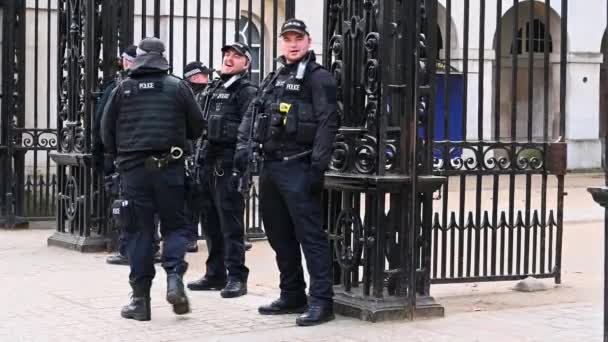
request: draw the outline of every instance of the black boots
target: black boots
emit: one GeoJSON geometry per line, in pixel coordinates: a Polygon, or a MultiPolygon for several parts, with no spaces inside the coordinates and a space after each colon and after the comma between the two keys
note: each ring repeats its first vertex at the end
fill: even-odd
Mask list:
{"type": "Polygon", "coordinates": [[[118,254],[109,256],[106,259],[106,263],[114,265],[129,265],[129,261],[128,257],[119,253],[118,254]]]}
{"type": "Polygon", "coordinates": [[[196,281],[188,283],[187,287],[192,291],[201,291],[222,290],[226,285],[226,279],[221,280],[210,278],[204,276],[204,277],[196,281]]]}
{"type": "Polygon", "coordinates": [[[224,279],[215,279],[204,276],[204,277],[196,281],[188,283],[187,287],[192,291],[216,291],[220,290],[220,293],[223,298],[232,298],[242,296],[247,293],[247,284],[244,282],[233,280],[228,281],[228,282],[224,279]]]}
{"type": "Polygon", "coordinates": [[[247,294],[247,286],[244,282],[236,280],[229,280],[225,287],[221,290],[221,293],[220,293],[223,298],[233,298],[242,296],[246,294],[247,294]]]}
{"type": "Polygon", "coordinates": [[[285,314],[302,313],[306,311],[307,305],[306,297],[304,297],[303,300],[291,301],[285,300],[287,299],[280,298],[267,305],[260,306],[258,309],[258,312],[263,315],[278,315],[285,314]]]}
{"type": "Polygon", "coordinates": [[[186,251],[189,253],[197,253],[198,251],[198,241],[194,240],[196,241],[191,241],[187,243],[186,247],[186,251]]]}
{"type": "Polygon", "coordinates": [[[173,312],[178,315],[186,314],[190,312],[190,308],[188,299],[185,292],[183,281],[183,273],[167,273],[167,292],[166,299],[169,303],[173,305],[173,312]]]}
{"type": "Polygon", "coordinates": [[[333,303],[312,303],[307,306],[306,296],[300,299],[290,299],[280,298],[268,305],[261,306],[258,308],[258,312],[263,315],[279,315],[284,314],[303,313],[296,320],[296,324],[300,326],[312,326],[321,324],[335,319],[333,308],[333,303]]]}
{"type": "Polygon", "coordinates": [[[306,312],[305,312],[296,319],[296,324],[300,326],[312,326],[321,324],[335,319],[333,309],[333,305],[330,303],[319,304],[318,302],[314,304],[310,304],[306,312]]]}
{"type": "Polygon", "coordinates": [[[151,321],[150,293],[150,286],[141,286],[134,283],[130,283],[133,290],[132,298],[130,303],[122,308],[121,313],[121,317],[128,319],[133,319],[139,321],[151,321]]]}

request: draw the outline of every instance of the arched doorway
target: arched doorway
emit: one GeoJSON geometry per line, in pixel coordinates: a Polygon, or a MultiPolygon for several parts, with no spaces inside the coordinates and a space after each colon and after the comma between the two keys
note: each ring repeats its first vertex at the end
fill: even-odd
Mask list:
{"type": "Polygon", "coordinates": [[[518,3],[517,14],[513,6],[502,16],[500,37],[496,36],[494,44],[497,59],[494,63],[494,75],[500,79],[500,93],[493,93],[493,101],[500,101],[499,128],[499,136],[493,138],[497,140],[544,141],[545,125],[547,130],[547,139],[554,140],[559,136],[559,57],[561,38],[561,18],[552,8],[547,15],[546,5],[538,1],[526,1],[518,3]],[[546,53],[550,59],[548,65],[544,62],[546,53]],[[496,70],[499,61],[501,70],[496,70]],[[498,40],[500,40],[500,51],[498,51],[498,40]],[[514,37],[514,26],[517,32],[514,37]],[[530,9],[533,14],[530,18],[530,9]]]}

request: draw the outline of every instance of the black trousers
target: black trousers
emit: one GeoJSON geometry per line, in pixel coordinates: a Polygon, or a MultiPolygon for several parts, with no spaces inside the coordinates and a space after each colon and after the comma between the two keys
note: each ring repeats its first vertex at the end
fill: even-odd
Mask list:
{"type": "Polygon", "coordinates": [[[301,249],[304,254],[311,282],[309,292],[312,302],[333,303],[332,272],[331,258],[328,238],[322,227],[321,193],[313,194],[310,190],[310,163],[308,159],[287,161],[268,161],[264,164],[260,177],[260,201],[261,213],[267,237],[271,246],[276,254],[276,260],[280,273],[280,281],[281,297],[290,300],[300,300],[305,297],[305,284],[301,256],[301,249]]]}
{"type": "Polygon", "coordinates": [[[210,165],[215,165],[204,176],[204,193],[209,193],[210,204],[206,213],[206,222],[204,229],[208,250],[206,277],[219,280],[227,279],[247,282],[249,270],[245,265],[244,226],[244,198],[232,184],[232,162],[210,160],[210,165]]]}
{"type": "Polygon", "coordinates": [[[180,163],[170,164],[164,169],[149,170],[142,166],[137,167],[122,173],[123,191],[123,197],[133,205],[134,221],[126,230],[127,251],[131,268],[130,281],[145,287],[150,287],[155,274],[154,261],[156,228],[155,221],[156,212],[162,222],[161,229],[163,240],[162,266],[168,274],[174,273],[183,274],[187,268],[187,263],[183,260],[190,234],[184,212],[185,191],[184,180],[184,168],[180,163]]]}

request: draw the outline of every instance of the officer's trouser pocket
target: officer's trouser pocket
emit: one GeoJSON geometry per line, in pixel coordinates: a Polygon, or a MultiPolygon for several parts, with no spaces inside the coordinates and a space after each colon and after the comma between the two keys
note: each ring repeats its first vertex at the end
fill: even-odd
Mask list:
{"type": "Polygon", "coordinates": [[[113,202],[112,207],[112,215],[114,222],[115,226],[127,232],[134,232],[138,230],[137,223],[135,217],[135,210],[133,201],[129,200],[118,199],[113,202]]]}

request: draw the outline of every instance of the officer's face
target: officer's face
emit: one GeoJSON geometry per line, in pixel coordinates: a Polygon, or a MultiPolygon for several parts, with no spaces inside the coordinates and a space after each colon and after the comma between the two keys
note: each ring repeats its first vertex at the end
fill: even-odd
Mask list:
{"type": "Polygon", "coordinates": [[[123,70],[129,70],[131,68],[132,62],[126,59],[127,58],[122,58],[122,62],[123,70]]]}
{"type": "Polygon", "coordinates": [[[296,32],[285,32],[281,37],[281,47],[282,53],[286,60],[288,64],[292,64],[297,63],[308,53],[310,47],[311,41],[310,37],[307,35],[303,35],[296,32]]]}
{"type": "Polygon", "coordinates": [[[199,73],[194,75],[189,78],[188,79],[189,82],[195,84],[208,84],[209,78],[210,77],[206,74],[199,73]]]}
{"type": "Polygon", "coordinates": [[[233,49],[229,49],[224,53],[222,69],[222,74],[229,75],[238,74],[248,69],[249,63],[247,57],[241,54],[233,49]]]}

